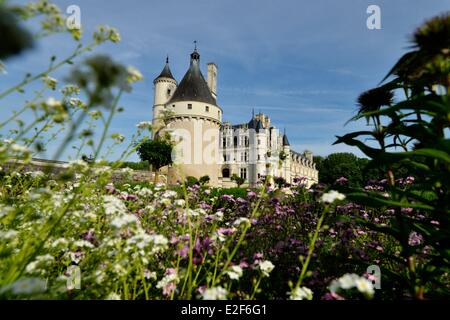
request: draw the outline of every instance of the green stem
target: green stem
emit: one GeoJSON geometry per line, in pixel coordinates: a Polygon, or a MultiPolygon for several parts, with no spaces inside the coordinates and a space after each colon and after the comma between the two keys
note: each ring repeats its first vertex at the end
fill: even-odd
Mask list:
{"type": "Polygon", "coordinates": [[[104,142],[106,138],[107,133],[113,117],[117,109],[118,103],[123,92],[123,90],[120,90],[115,99],[113,103],[111,111],[109,115],[102,134],[100,141],[93,159],[97,160],[98,157],[102,148],[104,142]]]}
{"type": "Polygon", "coordinates": [[[322,226],[322,224],[327,212],[328,212],[329,208],[330,207],[326,206],[323,211],[321,216],[318,221],[313,237],[310,242],[309,247],[308,254],[306,259],[302,266],[302,268],[300,276],[296,284],[296,288],[297,288],[301,285],[308,268],[309,263],[315,248],[315,246],[318,236],[320,230],[322,226]]]}

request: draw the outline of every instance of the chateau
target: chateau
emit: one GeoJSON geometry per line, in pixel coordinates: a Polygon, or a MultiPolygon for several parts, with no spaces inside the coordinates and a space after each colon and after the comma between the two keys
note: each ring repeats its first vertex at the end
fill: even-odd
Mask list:
{"type": "Polygon", "coordinates": [[[236,174],[245,180],[244,186],[256,186],[265,176],[282,177],[289,183],[293,183],[295,179],[302,179],[308,187],[318,182],[318,172],[313,161],[313,154],[309,151],[298,153],[291,149],[286,133],[280,134],[278,129],[272,124],[269,117],[263,113],[253,114],[248,123],[233,125],[227,122],[222,122],[223,110],[217,103],[217,66],[213,63],[207,63],[207,80],[202,74],[200,68],[200,56],[196,48],[190,56],[190,66],[180,83],[175,80],[171,72],[168,59],[162,71],[154,81],[153,126],[169,134],[176,144],[173,156],[175,164],[167,169],[169,183],[174,183],[187,176],[201,177],[207,174],[210,178],[210,184],[214,186],[229,187],[236,186],[231,177],[236,174]]]}

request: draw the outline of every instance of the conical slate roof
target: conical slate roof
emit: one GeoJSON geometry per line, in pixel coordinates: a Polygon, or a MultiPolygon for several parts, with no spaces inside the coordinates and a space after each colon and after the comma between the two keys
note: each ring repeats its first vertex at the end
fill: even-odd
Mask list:
{"type": "Polygon", "coordinates": [[[217,103],[215,99],[212,95],[208,86],[200,70],[199,63],[200,56],[196,49],[191,55],[191,59],[190,66],[188,70],[178,86],[169,103],[181,101],[195,101],[202,102],[210,104],[217,105],[217,103]]]}
{"type": "Polygon", "coordinates": [[[283,146],[290,146],[290,143],[289,142],[286,134],[284,134],[283,137],[283,146]]]}
{"type": "Polygon", "coordinates": [[[162,71],[158,77],[155,80],[163,77],[168,78],[175,80],[172,74],[169,65],[169,61],[167,56],[166,61],[166,63],[162,71]]]}
{"type": "Polygon", "coordinates": [[[257,123],[256,124],[256,132],[259,133],[263,128],[263,126],[261,120],[258,119],[257,123]]]}

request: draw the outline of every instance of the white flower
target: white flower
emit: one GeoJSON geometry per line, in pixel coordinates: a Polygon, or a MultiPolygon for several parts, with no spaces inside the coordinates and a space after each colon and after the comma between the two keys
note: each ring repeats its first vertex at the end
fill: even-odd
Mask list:
{"type": "Polygon", "coordinates": [[[128,66],[127,69],[128,75],[128,79],[127,79],[129,83],[133,83],[139,81],[143,79],[143,75],[142,74],[139,70],[132,66],[128,66]]]}
{"type": "Polygon", "coordinates": [[[165,236],[161,235],[152,235],[150,236],[153,242],[154,246],[152,250],[152,253],[156,253],[162,251],[166,249],[169,242],[167,238],[165,236]]]}
{"type": "Polygon", "coordinates": [[[271,261],[267,260],[260,262],[258,265],[259,268],[263,274],[264,275],[268,277],[269,277],[270,272],[274,269],[274,266],[271,261]]]}
{"type": "Polygon", "coordinates": [[[124,203],[119,199],[111,195],[104,195],[103,198],[104,204],[103,204],[105,211],[106,215],[119,215],[127,213],[127,209],[124,203]]]}
{"type": "Polygon", "coordinates": [[[111,225],[116,228],[119,229],[123,228],[123,227],[131,225],[138,223],[138,221],[137,217],[131,214],[126,214],[115,218],[111,221],[111,225]]]}
{"type": "Polygon", "coordinates": [[[164,192],[161,196],[163,198],[175,198],[177,196],[177,192],[172,190],[168,190],[164,192]]]}
{"type": "Polygon", "coordinates": [[[111,136],[112,139],[116,140],[116,143],[121,143],[125,140],[125,136],[119,133],[113,133],[111,136]]]}
{"type": "Polygon", "coordinates": [[[68,244],[68,241],[64,238],[59,238],[54,241],[53,242],[51,245],[52,248],[67,248],[68,244]]]}
{"type": "Polygon", "coordinates": [[[90,248],[94,248],[94,245],[91,243],[85,240],[77,240],[79,241],[75,241],[74,244],[77,247],[83,248],[84,247],[90,248]]]}
{"type": "Polygon", "coordinates": [[[157,276],[156,272],[151,272],[151,271],[147,269],[143,272],[144,274],[144,278],[148,279],[152,279],[156,280],[157,276]]]}
{"type": "Polygon", "coordinates": [[[323,194],[321,198],[321,202],[328,203],[332,203],[337,200],[341,200],[345,199],[345,195],[342,194],[334,190],[331,190],[327,193],[323,194]]]}
{"type": "MultiPolygon", "coordinates": [[[[130,168],[126,167],[127,168],[122,168],[120,169],[121,173],[122,173],[127,176],[132,175],[134,172],[134,170],[130,168]]],[[[124,185],[123,185],[124,187],[126,186],[124,185]]]]}
{"type": "Polygon", "coordinates": [[[0,239],[5,240],[9,240],[15,238],[18,234],[18,232],[14,230],[8,230],[6,231],[0,231],[0,239]]]}
{"type": "Polygon", "coordinates": [[[69,104],[72,106],[79,106],[83,105],[83,102],[78,98],[73,97],[69,99],[69,104]]]}
{"type": "Polygon", "coordinates": [[[360,293],[361,292],[363,294],[371,297],[374,293],[374,290],[373,283],[368,280],[368,279],[361,277],[355,281],[356,287],[360,293]]]}
{"type": "Polygon", "coordinates": [[[245,226],[251,226],[251,223],[249,219],[247,218],[241,217],[237,219],[233,222],[233,225],[238,226],[244,225],[245,226]]]}
{"type": "Polygon", "coordinates": [[[18,144],[13,144],[11,145],[11,149],[13,152],[22,153],[27,153],[31,151],[26,147],[18,144]]]}
{"type": "Polygon", "coordinates": [[[180,207],[184,207],[185,205],[185,200],[181,199],[176,199],[178,200],[175,200],[174,204],[176,205],[174,206],[180,207]]]}
{"type": "Polygon", "coordinates": [[[359,276],[355,274],[346,274],[339,279],[338,280],[341,289],[349,289],[355,286],[355,282],[359,279],[359,276]]]}
{"type": "Polygon", "coordinates": [[[45,105],[51,108],[58,108],[62,106],[62,102],[60,100],[56,100],[54,97],[50,97],[45,101],[45,105]]]}
{"type": "Polygon", "coordinates": [[[50,89],[55,90],[56,86],[58,82],[56,79],[51,77],[47,75],[48,76],[42,77],[42,80],[50,89]]]}
{"type": "Polygon", "coordinates": [[[284,188],[280,189],[280,191],[287,195],[293,195],[293,193],[291,189],[289,188],[284,188]]]}
{"type": "Polygon", "coordinates": [[[140,189],[137,193],[140,197],[147,197],[152,195],[153,193],[150,189],[143,187],[145,188],[140,189]]]}
{"type": "Polygon", "coordinates": [[[89,168],[88,164],[85,161],[81,160],[71,160],[68,165],[71,170],[83,172],[87,171],[89,168]]]}
{"type": "Polygon", "coordinates": [[[229,270],[225,272],[229,277],[232,280],[237,280],[242,276],[243,272],[242,268],[240,266],[236,265],[232,266],[231,265],[230,270],[229,270]]]}
{"type": "Polygon", "coordinates": [[[355,288],[361,293],[370,298],[373,296],[374,292],[373,284],[367,279],[363,277],[361,277],[356,274],[346,274],[337,280],[333,280],[330,286],[330,291],[335,292],[339,291],[340,289],[344,290],[348,290],[354,288],[355,288]]]}
{"type": "Polygon", "coordinates": [[[299,288],[294,288],[290,294],[289,299],[292,300],[312,300],[313,296],[313,293],[309,288],[305,287],[297,287],[299,288]]]}
{"type": "Polygon", "coordinates": [[[221,211],[217,211],[215,214],[215,216],[218,221],[222,221],[224,216],[223,212],[221,211]]]}
{"type": "Polygon", "coordinates": [[[106,298],[106,300],[121,300],[121,299],[120,295],[114,292],[110,293],[106,298]]]}
{"type": "Polygon", "coordinates": [[[48,254],[44,255],[41,255],[36,257],[34,261],[30,262],[26,267],[25,269],[27,273],[32,273],[38,271],[46,271],[44,270],[43,270],[47,265],[50,262],[54,261],[54,257],[48,254]]]}
{"type": "Polygon", "coordinates": [[[228,293],[227,290],[219,286],[220,287],[215,287],[206,289],[203,293],[202,296],[203,300],[225,300],[228,293]]]}
{"type": "Polygon", "coordinates": [[[160,289],[164,289],[167,286],[171,284],[177,284],[180,280],[177,273],[175,272],[171,273],[166,275],[157,283],[156,288],[160,289]]]}
{"type": "Polygon", "coordinates": [[[152,122],[148,121],[141,121],[143,122],[139,122],[136,126],[137,128],[142,129],[148,129],[146,128],[150,129],[152,126],[152,122]]]}

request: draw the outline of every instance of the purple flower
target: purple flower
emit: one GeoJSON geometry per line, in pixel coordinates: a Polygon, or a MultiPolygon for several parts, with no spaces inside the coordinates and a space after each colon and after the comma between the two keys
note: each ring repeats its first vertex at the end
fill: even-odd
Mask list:
{"type": "Polygon", "coordinates": [[[411,232],[409,236],[408,243],[411,246],[416,246],[420,245],[423,241],[423,236],[418,233],[414,231],[412,232],[411,232]]]}
{"type": "Polygon", "coordinates": [[[341,178],[338,178],[335,182],[340,185],[344,185],[347,184],[348,180],[348,179],[344,177],[339,177],[341,178]]]}
{"type": "Polygon", "coordinates": [[[254,192],[253,191],[249,191],[247,194],[247,196],[249,199],[254,198],[258,195],[254,192]]]}

